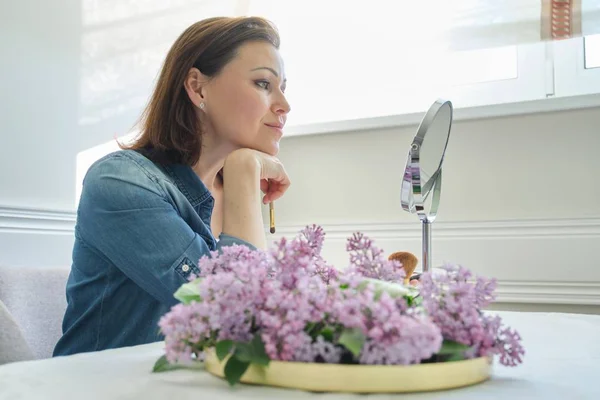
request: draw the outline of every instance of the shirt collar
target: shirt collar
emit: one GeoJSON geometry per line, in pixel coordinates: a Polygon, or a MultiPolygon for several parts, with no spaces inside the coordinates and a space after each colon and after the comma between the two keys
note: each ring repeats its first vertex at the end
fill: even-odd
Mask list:
{"type": "Polygon", "coordinates": [[[182,164],[169,164],[164,166],[165,170],[174,181],[177,186],[193,207],[204,205],[212,207],[214,200],[210,192],[205,185],[199,178],[190,166],[182,164]]]}

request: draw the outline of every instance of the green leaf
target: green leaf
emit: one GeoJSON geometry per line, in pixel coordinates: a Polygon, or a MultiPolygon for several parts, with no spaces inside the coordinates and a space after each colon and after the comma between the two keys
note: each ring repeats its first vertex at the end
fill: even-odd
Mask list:
{"type": "Polygon", "coordinates": [[[330,326],[326,326],[320,333],[323,338],[327,341],[331,341],[333,340],[334,332],[334,328],[330,326]]]}
{"type": "Polygon", "coordinates": [[[219,342],[218,342],[215,347],[216,353],[217,356],[220,361],[224,360],[226,356],[230,354],[234,346],[234,342],[231,340],[223,340],[219,342]]]}
{"type": "Polygon", "coordinates": [[[198,287],[198,283],[204,278],[198,278],[190,282],[186,283],[179,287],[179,289],[174,293],[174,297],[178,300],[185,304],[190,304],[193,300],[198,302],[202,301],[198,287]]]}
{"type": "Polygon", "coordinates": [[[153,367],[152,372],[154,373],[170,371],[180,369],[194,369],[203,364],[199,362],[190,365],[176,364],[170,364],[167,360],[165,354],[156,361],[153,367]]]}
{"type": "Polygon", "coordinates": [[[268,365],[270,360],[265,350],[260,334],[256,334],[250,343],[235,342],[235,348],[234,355],[241,361],[264,366],[268,365]]]}
{"type": "Polygon", "coordinates": [[[360,292],[361,292],[369,286],[370,281],[366,279],[370,279],[371,278],[367,278],[361,282],[356,286],[356,290],[360,292]]]}
{"type": "Polygon", "coordinates": [[[465,351],[469,349],[469,346],[455,341],[449,340],[444,340],[440,349],[437,354],[444,355],[448,355],[457,353],[460,354],[464,353],[465,351]]]}
{"type": "Polygon", "coordinates": [[[363,346],[365,341],[365,336],[360,330],[356,329],[344,329],[338,341],[338,343],[344,346],[356,357],[358,357],[363,346]]]}
{"type": "Polygon", "coordinates": [[[241,361],[247,362],[251,362],[252,360],[252,348],[250,343],[237,342],[236,341],[234,345],[235,347],[234,354],[236,358],[237,358],[241,361]]]}
{"type": "Polygon", "coordinates": [[[169,364],[166,358],[166,355],[162,355],[154,364],[152,372],[161,372],[169,370],[169,368],[172,364],[169,364]]]}
{"type": "Polygon", "coordinates": [[[257,365],[268,366],[270,361],[269,357],[267,354],[260,334],[256,334],[253,339],[251,343],[252,349],[253,350],[252,355],[252,363],[257,365]]]}
{"type": "Polygon", "coordinates": [[[405,299],[407,299],[408,305],[412,307],[412,306],[417,307],[421,306],[423,302],[423,297],[418,295],[414,297],[409,297],[405,296],[405,299]]]}
{"type": "Polygon", "coordinates": [[[451,362],[452,361],[460,361],[465,359],[464,353],[462,352],[458,352],[460,353],[454,353],[449,356],[448,357],[445,361],[451,362]]]}
{"type": "Polygon", "coordinates": [[[374,285],[375,292],[378,299],[384,291],[393,298],[405,296],[415,297],[418,293],[418,289],[413,287],[404,285],[403,283],[399,283],[387,281],[371,278],[364,278],[366,282],[370,283],[374,285]]]}
{"type": "Polygon", "coordinates": [[[229,358],[224,368],[224,372],[225,378],[231,386],[232,386],[239,382],[241,378],[248,368],[250,364],[249,362],[239,360],[235,355],[229,358]]]}
{"type": "Polygon", "coordinates": [[[305,327],[305,332],[309,334],[311,334],[316,327],[317,327],[317,323],[313,322],[308,322],[305,327]]]}
{"type": "Polygon", "coordinates": [[[308,322],[306,326],[305,327],[305,332],[310,335],[313,339],[317,337],[319,334],[323,326],[323,324],[319,322],[320,323],[312,322],[308,322]]]}

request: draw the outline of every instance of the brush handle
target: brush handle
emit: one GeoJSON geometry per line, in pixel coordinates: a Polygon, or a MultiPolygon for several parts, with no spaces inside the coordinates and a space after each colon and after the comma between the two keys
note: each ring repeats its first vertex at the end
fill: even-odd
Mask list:
{"type": "Polygon", "coordinates": [[[274,210],[274,206],[273,202],[270,202],[269,205],[270,224],[270,233],[273,234],[275,233],[275,221],[274,210]]]}

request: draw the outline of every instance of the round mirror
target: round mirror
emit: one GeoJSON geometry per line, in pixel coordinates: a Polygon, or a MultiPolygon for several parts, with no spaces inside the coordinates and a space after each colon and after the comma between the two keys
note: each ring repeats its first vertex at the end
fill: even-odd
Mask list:
{"type": "Polygon", "coordinates": [[[401,195],[402,208],[411,213],[417,213],[423,225],[423,256],[422,263],[424,271],[428,271],[431,263],[430,226],[437,214],[441,191],[442,165],[449,138],[453,115],[453,108],[450,101],[438,100],[429,108],[423,119],[411,144],[402,182],[401,195]]]}
{"type": "Polygon", "coordinates": [[[420,149],[419,163],[420,171],[420,179],[422,183],[422,196],[427,197],[431,190],[435,182],[437,175],[441,172],[441,168],[450,133],[452,117],[452,107],[450,102],[446,102],[440,103],[436,102],[430,109],[419,127],[415,140],[421,138],[422,143],[420,149]]]}

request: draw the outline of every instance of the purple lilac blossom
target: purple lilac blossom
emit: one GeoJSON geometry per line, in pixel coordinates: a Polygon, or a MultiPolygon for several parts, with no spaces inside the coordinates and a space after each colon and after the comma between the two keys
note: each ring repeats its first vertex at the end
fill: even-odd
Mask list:
{"type": "Polygon", "coordinates": [[[294,240],[280,239],[268,251],[252,250],[245,246],[233,245],[199,259],[200,279],[195,281],[201,300],[175,306],[160,319],[159,326],[164,336],[167,361],[189,363],[206,347],[214,346],[216,342],[226,339],[247,342],[259,333],[271,360],[339,363],[345,350],[337,341],[340,331],[331,341],[320,334],[310,335],[306,327],[318,325],[356,330],[364,336],[364,343],[354,362],[365,364],[414,364],[430,358],[440,349],[443,339],[454,340],[469,346],[468,357],[498,354],[503,365],[515,365],[521,362],[524,351],[518,333],[502,325],[500,318],[486,315],[480,310],[494,300],[495,281],[478,278],[471,284],[471,272],[461,267],[446,265],[447,274],[439,277],[426,273],[421,278],[422,307],[410,306],[403,297],[393,297],[386,292],[377,291],[368,278],[400,283],[405,276],[401,264],[384,258],[383,251],[374,246],[373,241],[361,233],[354,234],[347,243],[351,266],[340,272],[325,262],[321,256],[325,233],[320,226],[307,226],[294,240]]]}

